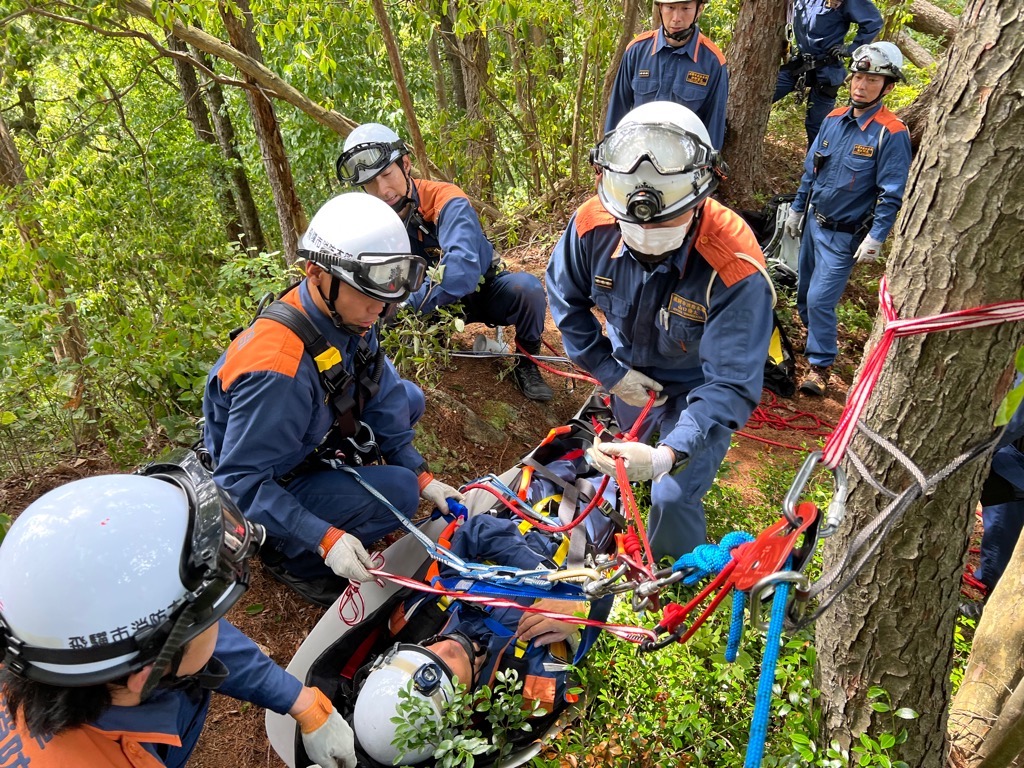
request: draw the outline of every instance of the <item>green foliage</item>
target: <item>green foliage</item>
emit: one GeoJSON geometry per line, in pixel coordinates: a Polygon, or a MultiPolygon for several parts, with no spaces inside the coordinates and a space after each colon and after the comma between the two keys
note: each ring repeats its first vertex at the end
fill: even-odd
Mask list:
{"type": "Polygon", "coordinates": [[[450,341],[452,334],[464,332],[465,326],[460,303],[441,307],[425,316],[407,308],[399,310],[391,323],[382,329],[380,337],[381,345],[401,375],[427,389],[436,387],[451,362],[450,341]]]}
{"type": "MultiPolygon", "coordinates": [[[[1008,424],[1024,400],[1024,380],[1010,390],[1000,404],[995,421],[995,426],[999,427],[1008,424]]],[[[1024,347],[1015,354],[1014,366],[1019,376],[1024,374],[1024,347]]]]}
{"type": "Polygon", "coordinates": [[[496,753],[498,761],[511,753],[516,735],[522,732],[529,733],[532,729],[530,718],[544,714],[540,702],[534,701],[528,706],[522,695],[523,684],[514,669],[496,672],[494,687],[483,685],[473,692],[457,681],[451,698],[445,702],[440,718],[431,702],[413,693],[411,680],[398,693],[399,703],[392,721],[397,726],[392,743],[401,754],[418,751],[428,746],[433,747],[433,758],[441,768],[472,767],[478,755],[496,753]],[[489,739],[479,728],[482,720],[488,725],[489,739]]]}

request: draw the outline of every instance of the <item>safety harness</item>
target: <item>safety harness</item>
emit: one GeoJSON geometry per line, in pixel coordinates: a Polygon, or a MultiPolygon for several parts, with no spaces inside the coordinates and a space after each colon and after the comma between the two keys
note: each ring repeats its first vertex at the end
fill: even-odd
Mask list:
{"type": "MultiPolygon", "coordinates": [[[[325,401],[334,410],[335,420],[320,444],[293,469],[277,480],[285,485],[300,475],[326,468],[325,461],[360,466],[381,462],[382,456],[372,429],[359,418],[366,402],[379,393],[379,382],[384,369],[384,351],[380,347],[374,354],[364,338],[359,338],[353,373],[347,372],[340,350],[328,342],[304,312],[280,299],[268,302],[269,294],[261,301],[251,325],[258,319],[268,319],[285,326],[303,342],[305,350],[316,364],[321,384],[326,392],[325,401]]],[[[232,341],[243,329],[238,329],[231,334],[232,341]]]]}

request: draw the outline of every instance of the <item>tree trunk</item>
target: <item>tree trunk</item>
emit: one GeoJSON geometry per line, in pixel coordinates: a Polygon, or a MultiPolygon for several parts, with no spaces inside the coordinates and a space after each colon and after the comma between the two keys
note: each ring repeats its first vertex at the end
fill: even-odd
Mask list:
{"type": "Polygon", "coordinates": [[[936,64],[936,60],[924,46],[919,43],[904,30],[900,30],[896,38],[896,43],[906,58],[919,68],[926,69],[936,64]]]}
{"type": "MultiPolygon", "coordinates": [[[[896,228],[896,238],[887,273],[897,315],[909,318],[1023,298],[1024,256],[1019,246],[1024,197],[1024,113],[1017,104],[1024,87],[1024,18],[1014,0],[971,0],[963,17],[977,20],[959,31],[938,79],[937,98],[947,106],[926,131],[908,183],[907,201],[896,228]]],[[[980,460],[951,475],[926,501],[913,504],[854,583],[816,625],[824,743],[836,739],[846,746],[862,731],[877,735],[901,728],[888,714],[874,713],[866,699],[869,686],[878,685],[889,691],[893,707],[909,707],[920,712],[897,756],[916,768],[938,768],[944,764],[953,636],[961,572],[976,501],[989,462],[980,460]]],[[[1011,383],[1009,364],[1024,339],[1024,324],[1017,323],[897,340],[873,397],[861,418],[876,431],[894,441],[927,475],[991,436],[995,409],[1011,383]]],[[[852,484],[848,523],[826,548],[826,568],[835,563],[854,532],[870,521],[883,502],[865,482],[852,484]]],[[[898,490],[912,483],[889,455],[858,440],[854,444],[882,482],[898,490]]]]}
{"type": "Polygon", "coordinates": [[[421,159],[421,173],[426,180],[430,178],[426,149],[420,131],[413,101],[409,91],[397,43],[393,34],[387,11],[382,0],[371,0],[375,17],[380,28],[391,68],[393,78],[398,90],[399,99],[403,109],[412,139],[416,156],[421,159]]]}
{"type": "Polygon", "coordinates": [[[604,107],[602,114],[602,126],[607,111],[607,107],[618,70],[625,51],[635,34],[639,12],[640,0],[623,0],[623,19],[616,48],[605,74],[602,86],[602,93],[601,102],[604,107]]]}
{"type": "Polygon", "coordinates": [[[452,18],[455,12],[454,2],[446,9],[439,7],[437,13],[441,38],[444,43],[445,55],[452,77],[453,85],[452,89],[457,107],[465,112],[468,107],[466,88],[463,73],[458,41],[455,35],[452,18]]]}
{"type": "MultiPolygon", "coordinates": [[[[215,147],[219,145],[211,124],[210,112],[200,92],[198,81],[194,67],[182,59],[176,58],[172,60],[188,118],[198,140],[215,147]]],[[[223,167],[219,165],[212,173],[212,181],[214,192],[225,228],[228,242],[241,242],[245,236],[231,191],[230,181],[223,167]]],[[[168,48],[187,54],[187,45],[168,34],[167,39],[168,48]]]]}
{"type": "Polygon", "coordinates": [[[439,30],[434,29],[429,39],[427,50],[433,78],[435,98],[439,111],[448,111],[448,96],[438,43],[439,30]]]}
{"type": "Polygon", "coordinates": [[[493,161],[494,143],[493,130],[485,118],[483,96],[488,77],[489,50],[486,35],[478,30],[467,34],[457,42],[461,51],[460,61],[465,88],[467,118],[479,126],[466,146],[466,152],[469,169],[467,177],[470,181],[469,188],[479,195],[486,196],[493,183],[493,161]]]}
{"type": "MultiPolygon", "coordinates": [[[[290,265],[297,261],[298,239],[308,226],[308,219],[295,191],[290,165],[280,132],[273,105],[268,96],[261,89],[246,89],[246,98],[249,105],[264,164],[270,184],[280,225],[285,262],[290,265]]],[[[219,10],[232,45],[246,56],[262,65],[262,53],[253,31],[252,15],[247,0],[235,0],[237,7],[228,6],[224,0],[219,1],[219,10]]],[[[256,86],[256,81],[246,75],[247,81],[256,86]]]]}
{"type": "Polygon", "coordinates": [[[779,64],[785,48],[786,3],[779,0],[743,0],[740,6],[728,61],[730,85],[727,112],[727,128],[722,153],[730,168],[730,176],[724,191],[731,200],[749,207],[753,200],[755,179],[761,178],[764,143],[779,64]]]}
{"type": "Polygon", "coordinates": [[[915,30],[942,39],[948,43],[956,32],[957,20],[953,15],[925,0],[912,0],[908,9],[913,19],[906,25],[915,30]]]}
{"type": "Polygon", "coordinates": [[[82,441],[93,440],[100,414],[89,391],[87,372],[83,362],[89,349],[80,323],[75,305],[69,298],[62,271],[54,267],[50,259],[38,257],[43,241],[42,227],[35,217],[33,196],[21,157],[6,123],[0,112],[0,187],[9,190],[5,206],[13,217],[22,243],[36,261],[36,265],[30,272],[34,284],[39,292],[45,296],[49,305],[56,313],[56,324],[62,331],[52,351],[56,364],[68,359],[73,366],[75,383],[69,401],[69,408],[84,407],[87,418],[77,438],[82,441]]]}
{"type": "MultiPolygon", "coordinates": [[[[204,84],[205,93],[217,139],[223,155],[229,163],[234,196],[245,235],[245,250],[258,253],[267,251],[267,246],[258,212],[244,164],[236,145],[235,133],[220,84],[212,79],[206,78],[204,84]]],[[[200,51],[193,49],[193,54],[212,72],[214,65],[210,58],[200,51]]]]}

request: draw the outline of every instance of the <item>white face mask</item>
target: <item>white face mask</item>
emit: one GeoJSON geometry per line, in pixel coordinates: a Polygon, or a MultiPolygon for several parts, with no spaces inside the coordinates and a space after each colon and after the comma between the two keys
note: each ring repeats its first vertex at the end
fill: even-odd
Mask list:
{"type": "Polygon", "coordinates": [[[651,228],[646,228],[642,225],[623,221],[618,222],[623,241],[640,260],[646,260],[642,257],[659,257],[670,253],[678,249],[684,241],[693,221],[692,214],[686,221],[673,227],[651,228]]]}

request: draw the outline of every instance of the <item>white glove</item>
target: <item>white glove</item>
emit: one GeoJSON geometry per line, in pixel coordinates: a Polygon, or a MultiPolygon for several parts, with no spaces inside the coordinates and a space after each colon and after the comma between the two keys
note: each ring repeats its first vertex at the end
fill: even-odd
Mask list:
{"type": "MultiPolygon", "coordinates": [[[[302,740],[304,748],[309,758],[315,760],[317,765],[326,768],[355,768],[357,764],[354,745],[354,737],[352,729],[331,704],[331,711],[323,723],[308,732],[302,731],[302,740]]],[[[300,719],[300,731],[304,724],[300,719]]],[[[319,702],[315,706],[321,706],[319,702]]]]}
{"type": "Polygon", "coordinates": [[[338,576],[354,581],[363,582],[368,581],[374,578],[368,569],[374,567],[370,557],[358,538],[348,533],[343,533],[324,555],[325,564],[338,576]]]}
{"type": "Polygon", "coordinates": [[[460,502],[464,500],[465,496],[455,488],[436,479],[429,472],[425,472],[420,475],[420,483],[421,487],[420,496],[438,509],[444,511],[449,511],[448,498],[452,498],[460,502]]]}
{"type": "Polygon", "coordinates": [[[640,442],[597,442],[586,452],[588,463],[600,472],[613,477],[616,475],[616,457],[621,457],[625,460],[626,474],[631,483],[655,479],[659,479],[671,469],[675,459],[674,451],[668,445],[661,445],[656,448],[640,442]]]}
{"type": "MultiPolygon", "coordinates": [[[[610,393],[616,396],[629,405],[636,407],[642,407],[646,405],[649,399],[649,390],[659,394],[664,389],[661,384],[647,376],[632,369],[628,369],[625,375],[619,382],[610,389],[610,393]]],[[[659,406],[667,402],[667,395],[655,400],[654,405],[659,406]]]]}
{"type": "Polygon", "coordinates": [[[804,221],[804,212],[798,211],[791,207],[786,221],[784,225],[785,234],[791,238],[799,240],[802,234],[804,221]]]}
{"type": "Polygon", "coordinates": [[[865,262],[863,263],[874,262],[879,258],[882,242],[878,241],[870,236],[866,236],[858,248],[854,256],[855,261],[858,263],[865,262]]]}

